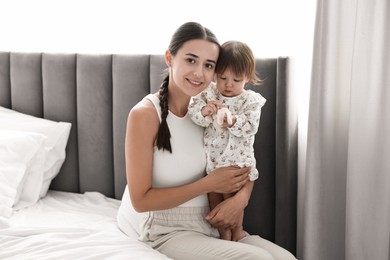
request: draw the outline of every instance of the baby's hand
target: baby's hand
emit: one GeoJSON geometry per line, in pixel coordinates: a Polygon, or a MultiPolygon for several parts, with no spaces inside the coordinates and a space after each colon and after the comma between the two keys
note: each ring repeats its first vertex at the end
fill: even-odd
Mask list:
{"type": "Polygon", "coordinates": [[[217,115],[217,121],[218,125],[224,127],[228,128],[233,126],[234,125],[236,121],[236,117],[226,108],[222,108],[218,110],[217,115]]]}
{"type": "Polygon", "coordinates": [[[222,107],[223,106],[219,103],[213,100],[211,101],[210,101],[202,108],[201,112],[204,117],[209,116],[211,116],[217,113],[218,109],[222,107]]]}
{"type": "Polygon", "coordinates": [[[217,115],[217,121],[218,125],[222,126],[225,121],[227,121],[230,125],[232,122],[232,115],[228,108],[222,108],[218,110],[217,115]]]}
{"type": "Polygon", "coordinates": [[[226,117],[225,118],[223,122],[222,126],[228,128],[232,127],[236,122],[236,120],[237,120],[235,115],[233,113],[231,116],[231,120],[228,121],[226,117]]]}

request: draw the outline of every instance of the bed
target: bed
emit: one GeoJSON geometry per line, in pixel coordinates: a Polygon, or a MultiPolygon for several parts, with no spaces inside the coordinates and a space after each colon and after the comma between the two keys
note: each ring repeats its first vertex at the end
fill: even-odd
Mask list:
{"type": "MultiPolygon", "coordinates": [[[[165,67],[163,56],[142,54],[97,54],[0,52],[0,259],[169,259],[136,239],[122,233],[116,225],[116,214],[126,183],[124,149],[125,127],[128,113],[133,106],[146,95],[158,90],[165,67]]],[[[297,163],[297,119],[293,91],[289,81],[289,59],[285,57],[257,59],[257,73],[265,81],[262,86],[247,86],[253,90],[259,92],[268,100],[263,108],[260,126],[255,143],[255,153],[261,177],[255,184],[251,199],[245,211],[244,227],[249,233],[258,234],[295,253],[296,233],[297,163]]]]}

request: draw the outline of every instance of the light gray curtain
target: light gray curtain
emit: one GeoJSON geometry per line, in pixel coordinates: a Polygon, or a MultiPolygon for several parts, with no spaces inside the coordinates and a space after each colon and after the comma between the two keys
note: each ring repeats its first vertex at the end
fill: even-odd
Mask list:
{"type": "Polygon", "coordinates": [[[390,87],[390,0],[318,0],[314,43],[313,64],[309,111],[309,117],[302,225],[302,249],[300,259],[309,260],[390,260],[390,87]]]}

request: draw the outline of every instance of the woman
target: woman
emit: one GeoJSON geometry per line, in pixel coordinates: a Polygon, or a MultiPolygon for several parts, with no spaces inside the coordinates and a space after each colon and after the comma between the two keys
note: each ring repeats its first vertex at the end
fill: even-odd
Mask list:
{"type": "Polygon", "coordinates": [[[257,236],[247,236],[238,242],[227,241],[219,239],[219,233],[213,226],[233,227],[239,223],[240,214],[247,204],[252,190],[252,185],[248,185],[248,168],[239,169],[234,167],[219,168],[205,176],[206,159],[203,147],[203,128],[194,124],[187,114],[190,97],[198,94],[208,86],[213,78],[220,48],[217,38],[211,31],[197,23],[190,22],[182,25],[174,34],[165,56],[169,71],[158,93],[148,95],[131,110],[128,117],[125,149],[127,182],[128,182],[118,214],[118,225],[125,233],[136,232],[140,239],[162,253],[174,259],[294,259],[287,251],[257,236]],[[207,196],[208,192],[226,193],[237,192],[236,195],[220,204],[210,212],[207,196]]]}

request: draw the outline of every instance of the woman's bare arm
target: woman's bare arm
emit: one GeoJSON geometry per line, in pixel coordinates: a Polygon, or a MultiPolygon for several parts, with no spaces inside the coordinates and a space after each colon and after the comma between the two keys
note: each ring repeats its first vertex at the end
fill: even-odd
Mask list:
{"type": "Polygon", "coordinates": [[[248,170],[242,169],[237,169],[233,167],[219,169],[199,180],[189,184],[181,186],[169,188],[152,188],[152,181],[153,152],[155,140],[159,125],[159,120],[155,108],[149,101],[145,100],[132,109],[128,116],[125,147],[126,165],[126,173],[130,195],[134,209],[141,212],[145,211],[160,210],[175,207],[196,197],[213,191],[216,192],[226,193],[238,191],[248,180],[248,170]]]}

